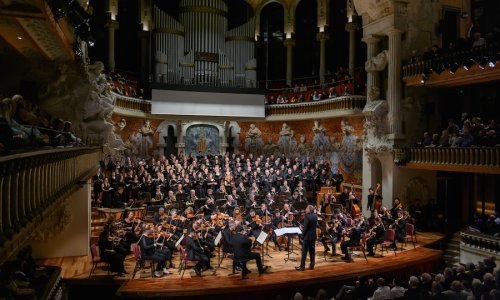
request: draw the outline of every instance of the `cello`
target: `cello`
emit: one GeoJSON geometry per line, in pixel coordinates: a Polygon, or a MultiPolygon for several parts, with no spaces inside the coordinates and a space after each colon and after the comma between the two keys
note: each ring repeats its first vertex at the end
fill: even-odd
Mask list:
{"type": "Polygon", "coordinates": [[[355,196],[355,192],[354,185],[352,182],[351,187],[351,195],[350,199],[352,211],[351,213],[353,219],[359,216],[361,212],[361,210],[358,204],[354,203],[355,196]]]}

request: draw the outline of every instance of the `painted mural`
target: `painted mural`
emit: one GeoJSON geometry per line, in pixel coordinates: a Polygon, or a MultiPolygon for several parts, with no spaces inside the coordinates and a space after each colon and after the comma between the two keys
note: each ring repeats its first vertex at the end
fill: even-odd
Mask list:
{"type": "Polygon", "coordinates": [[[192,153],[195,155],[201,152],[204,156],[209,151],[213,154],[219,153],[219,132],[217,128],[213,126],[207,125],[193,125],[188,127],[186,131],[185,141],[186,153],[192,153]]]}

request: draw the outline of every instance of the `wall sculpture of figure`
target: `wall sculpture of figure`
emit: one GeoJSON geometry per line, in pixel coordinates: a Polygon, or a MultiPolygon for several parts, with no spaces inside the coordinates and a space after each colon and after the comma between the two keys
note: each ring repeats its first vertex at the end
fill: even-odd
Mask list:
{"type": "Polygon", "coordinates": [[[261,135],[262,135],[260,130],[254,125],[256,124],[250,124],[250,127],[247,133],[245,141],[245,150],[250,153],[257,153],[261,151],[264,144],[261,135]]]}

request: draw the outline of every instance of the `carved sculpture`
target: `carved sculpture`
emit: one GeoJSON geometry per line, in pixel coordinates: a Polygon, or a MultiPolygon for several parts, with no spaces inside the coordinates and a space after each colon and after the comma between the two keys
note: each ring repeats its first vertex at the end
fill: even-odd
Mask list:
{"type": "Polygon", "coordinates": [[[365,69],[368,73],[369,72],[383,71],[387,65],[388,61],[388,50],[384,50],[378,54],[374,57],[368,59],[365,63],[365,69]]]}

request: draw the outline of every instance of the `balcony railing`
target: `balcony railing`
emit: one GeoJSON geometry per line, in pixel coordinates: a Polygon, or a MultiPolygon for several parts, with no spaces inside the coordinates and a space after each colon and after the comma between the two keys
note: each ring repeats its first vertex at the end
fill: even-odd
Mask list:
{"type": "Polygon", "coordinates": [[[84,180],[93,174],[97,168],[101,159],[101,147],[82,147],[80,148],[43,150],[6,156],[0,158],[0,258],[4,258],[3,254],[8,252],[9,248],[15,248],[15,245],[21,245],[27,233],[43,219],[50,207],[76,188],[79,181],[84,180]]]}
{"type": "Polygon", "coordinates": [[[137,98],[130,97],[118,94],[113,92],[113,93],[117,98],[116,103],[116,107],[127,110],[140,111],[146,113],[150,113],[151,111],[151,100],[145,100],[137,98]]]}
{"type": "MultiPolygon", "coordinates": [[[[366,103],[366,97],[359,95],[344,95],[336,98],[322,100],[297,103],[277,104],[268,104],[265,109],[266,113],[266,118],[269,117],[272,119],[290,115],[298,115],[324,113],[325,117],[330,115],[334,116],[338,114],[345,114],[346,111],[353,112],[361,112],[366,103]]],[[[146,113],[151,113],[151,100],[144,100],[125,96],[114,93],[117,98],[116,105],[117,108],[125,110],[146,113]]]]}
{"type": "Polygon", "coordinates": [[[473,262],[482,261],[485,257],[496,256],[497,259],[500,259],[500,239],[492,236],[480,233],[469,231],[461,231],[460,234],[461,238],[460,249],[460,261],[465,263],[469,262],[473,262]]]}
{"type": "Polygon", "coordinates": [[[395,150],[395,163],[399,165],[403,165],[407,167],[424,169],[450,171],[473,172],[500,174],[500,147],[486,148],[473,147],[467,148],[429,148],[416,147],[412,148],[401,148],[395,150]]]}
{"type": "Polygon", "coordinates": [[[283,115],[291,115],[310,114],[325,112],[354,110],[361,111],[364,107],[366,103],[366,97],[358,95],[346,95],[344,96],[324,100],[289,104],[276,104],[266,105],[266,117],[273,117],[283,115]]]}
{"type": "Polygon", "coordinates": [[[500,53],[499,55],[500,47],[498,44],[491,44],[480,47],[470,49],[437,56],[431,59],[417,61],[403,66],[403,78],[407,86],[421,85],[444,86],[453,86],[498,80],[500,77],[500,53]]]}

